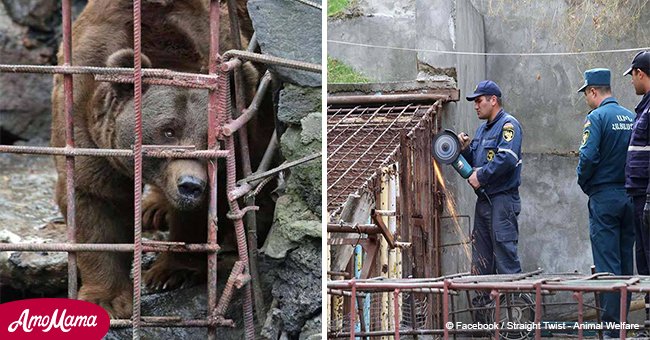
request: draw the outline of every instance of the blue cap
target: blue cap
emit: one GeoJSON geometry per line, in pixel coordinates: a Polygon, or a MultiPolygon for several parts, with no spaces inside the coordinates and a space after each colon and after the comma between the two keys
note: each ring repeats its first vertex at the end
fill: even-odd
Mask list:
{"type": "Polygon", "coordinates": [[[577,92],[584,92],[587,86],[610,86],[611,74],[610,70],[605,68],[594,68],[596,69],[591,69],[584,72],[584,76],[585,80],[584,85],[577,92]]]}
{"type": "Polygon", "coordinates": [[[472,94],[465,98],[469,101],[474,101],[478,97],[486,95],[494,95],[500,98],[502,94],[500,89],[498,85],[494,82],[490,80],[483,80],[477,85],[472,94]]]}

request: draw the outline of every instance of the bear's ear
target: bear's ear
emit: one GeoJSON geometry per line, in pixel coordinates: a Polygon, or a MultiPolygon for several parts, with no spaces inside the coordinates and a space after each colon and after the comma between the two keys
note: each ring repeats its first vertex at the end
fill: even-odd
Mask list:
{"type": "MultiPolygon", "coordinates": [[[[122,49],[115,52],[109,56],[106,62],[107,67],[120,68],[133,68],[134,64],[134,53],[133,49],[128,48],[126,49],[122,49]]],[[[134,85],[131,83],[118,83],[114,82],[110,84],[118,97],[133,97],[134,85]]],[[[150,59],[145,55],[141,53],[141,64],[142,68],[151,68],[152,65],[150,59]]],[[[143,83],[142,88],[143,93],[147,90],[148,86],[143,83]]]]}

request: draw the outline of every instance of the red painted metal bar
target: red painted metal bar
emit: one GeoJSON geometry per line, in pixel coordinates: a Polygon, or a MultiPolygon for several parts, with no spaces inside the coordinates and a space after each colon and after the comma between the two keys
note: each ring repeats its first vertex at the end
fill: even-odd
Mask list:
{"type": "Polygon", "coordinates": [[[140,339],[141,317],[141,289],[142,267],[142,210],[141,202],[143,185],[142,180],[142,100],[141,56],[141,0],[134,0],[133,6],[134,26],[134,70],[133,74],[134,80],[134,101],[135,123],[134,160],[134,242],[133,279],[133,313],[132,317],[133,327],[133,340],[140,339]]]}
{"type": "Polygon", "coordinates": [[[356,324],[355,326],[356,320],[355,321],[356,311],[356,283],[354,278],[350,280],[351,291],[350,306],[349,308],[350,312],[350,340],[355,340],[355,330],[356,324]]]}
{"type": "MultiPolygon", "coordinates": [[[[627,285],[623,285],[620,289],[620,307],[619,322],[622,324],[627,324],[627,285]]],[[[622,339],[626,339],[626,327],[622,326],[619,333],[619,338],[622,339]]]]}
{"type": "MultiPolygon", "coordinates": [[[[536,326],[541,324],[542,312],[542,303],[541,299],[542,299],[541,291],[542,281],[539,281],[535,283],[535,322],[536,326]]],[[[535,338],[536,340],[540,340],[541,338],[541,327],[537,327],[535,331],[535,338]]]]}
{"type": "Polygon", "coordinates": [[[443,322],[444,326],[443,339],[447,340],[449,336],[449,322],[449,280],[445,279],[443,282],[443,322]]]}
{"type": "MultiPolygon", "coordinates": [[[[134,68],[120,68],[106,67],[63,65],[54,66],[38,65],[14,65],[0,64],[0,73],[23,73],[46,74],[61,74],[65,75],[80,74],[92,74],[96,76],[104,76],[117,75],[124,76],[132,82],[134,82],[133,76],[134,72],[134,68]]],[[[215,75],[210,75],[194,73],[179,72],[166,69],[147,68],[140,71],[144,79],[151,79],[184,80],[198,84],[216,84],[217,79],[215,75]]]]}
{"type": "Polygon", "coordinates": [[[400,318],[399,297],[400,289],[395,289],[394,294],[394,325],[395,333],[394,338],[395,340],[399,340],[400,338],[400,318]]]}
{"type": "Polygon", "coordinates": [[[500,294],[498,290],[492,290],[491,294],[495,300],[495,314],[494,321],[496,325],[495,330],[495,339],[500,339],[500,328],[501,328],[499,324],[500,322],[500,308],[501,310],[500,301],[500,294]]]}
{"type": "MultiPolygon", "coordinates": [[[[75,213],[76,209],[75,200],[74,175],[75,158],[68,156],[66,159],[66,183],[67,205],[66,219],[67,225],[67,241],[71,243],[76,243],[76,224],[75,213]]],[[[72,75],[64,75],[64,103],[66,126],[66,148],[74,148],[74,134],[73,103],[73,80],[72,75]]],[[[71,11],[71,5],[70,0],[62,0],[62,6],[63,34],[64,66],[68,66],[72,64],[72,52],[71,11]]],[[[76,300],[78,291],[77,282],[77,267],[76,254],[68,253],[68,297],[76,300]]]]}
{"type": "MultiPolygon", "coordinates": [[[[124,149],[101,149],[81,148],[41,147],[20,146],[6,145],[0,145],[0,153],[28,154],[45,155],[85,156],[114,157],[133,157],[134,153],[132,150],[124,149]]],[[[145,150],[149,146],[143,145],[142,157],[161,158],[224,158],[228,156],[228,151],[218,150],[198,150],[198,151],[183,149],[177,147],[167,146],[168,150],[145,150]]]]}
{"type": "MultiPolygon", "coordinates": [[[[135,248],[134,244],[94,244],[76,243],[72,244],[68,243],[45,243],[41,244],[31,243],[0,243],[0,251],[37,251],[60,252],[70,252],[72,253],[81,251],[86,252],[104,252],[108,251],[123,252],[133,252],[135,248]]],[[[194,244],[187,244],[172,242],[143,242],[143,246],[142,250],[145,252],[218,252],[220,248],[218,245],[194,244]]]]}
{"type": "MultiPolygon", "coordinates": [[[[223,74],[217,75],[217,66],[219,49],[220,5],[219,0],[212,0],[210,3],[210,10],[209,14],[210,22],[210,39],[208,67],[210,76],[217,76],[218,81],[223,74]]],[[[208,208],[208,243],[213,245],[217,243],[217,172],[217,164],[214,162],[208,162],[208,171],[210,191],[210,196],[208,208]]],[[[208,114],[208,150],[216,150],[218,147],[217,141],[218,131],[218,110],[220,109],[218,99],[221,92],[226,90],[218,87],[209,91],[208,114]]],[[[208,297],[207,305],[208,315],[213,318],[216,318],[217,304],[217,254],[208,254],[208,287],[207,291],[208,297]]],[[[216,327],[210,326],[208,329],[208,339],[212,340],[216,340],[216,327]]]]}
{"type": "Polygon", "coordinates": [[[582,327],[584,320],[584,304],[583,293],[581,292],[575,292],[573,295],[578,304],[578,326],[579,324],[578,333],[578,339],[581,340],[583,339],[583,327],[582,327]]]}

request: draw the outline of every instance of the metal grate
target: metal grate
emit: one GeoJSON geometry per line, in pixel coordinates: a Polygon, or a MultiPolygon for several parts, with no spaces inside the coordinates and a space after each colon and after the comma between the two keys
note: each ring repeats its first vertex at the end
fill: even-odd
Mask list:
{"type": "MultiPolygon", "coordinates": [[[[210,47],[209,74],[194,74],[156,69],[141,70],[141,0],[134,0],[133,7],[134,29],[134,68],[113,68],[72,66],[71,0],[62,0],[63,32],[62,44],[64,60],[63,66],[0,65],[0,72],[23,73],[62,74],[64,81],[66,132],[66,148],[1,146],[0,153],[62,155],[66,156],[67,192],[67,243],[47,244],[0,244],[0,251],[68,251],[68,298],[76,298],[78,293],[76,251],[100,251],[133,252],[133,317],[129,320],[111,320],[111,327],[133,327],[133,339],[139,339],[141,327],[207,327],[209,339],[216,339],[218,326],[234,326],[234,322],[224,317],[235,287],[243,289],[243,309],[246,339],[255,339],[251,282],[255,284],[254,256],[250,262],[243,219],[247,212],[256,209],[249,200],[246,207],[241,209],[237,199],[256,189],[260,175],[253,180],[243,179],[243,185],[237,185],[236,174],[234,131],[239,134],[239,147],[243,161],[244,176],[251,176],[246,131],[241,128],[253,117],[270,81],[268,73],[263,79],[250,107],[243,107],[241,82],[237,78],[243,60],[282,66],[319,73],[322,66],[244,51],[229,51],[219,55],[219,34],[220,0],[210,0],[210,47]],[[217,302],[217,227],[216,162],[208,162],[210,194],[208,217],[208,244],[190,244],[175,242],[143,242],[142,237],[141,191],[142,185],[142,157],[225,159],[229,209],[229,217],[235,225],[239,260],[234,265],[223,292],[217,302]],[[135,227],[133,244],[76,244],[75,239],[76,228],[75,221],[74,167],[75,157],[82,155],[100,157],[134,157],[134,177],[135,227]],[[143,251],[170,252],[208,252],[208,316],[204,319],[182,320],[174,316],[150,317],[141,315],[141,255],[143,251]],[[72,74],[92,74],[97,81],[134,83],[135,137],[133,150],[85,149],[75,148],[72,105],[72,74]],[[142,145],[142,115],[141,100],[143,83],[209,89],[208,150],[180,149],[176,147],[142,145]],[[238,106],[234,113],[231,106],[230,76],[233,72],[238,106]],[[218,141],[223,141],[224,149],[220,148],[218,141]]],[[[269,162],[262,161],[257,173],[264,173],[266,177],[278,172],[273,170],[267,171],[269,162]]],[[[237,17],[231,15],[231,31],[239,42],[237,17]]],[[[271,141],[267,154],[271,157],[277,144],[271,141]]],[[[230,13],[235,13],[234,2],[229,0],[230,13]]]]}
{"type": "Polygon", "coordinates": [[[388,164],[399,149],[400,141],[400,135],[409,133],[415,130],[424,119],[431,116],[433,111],[437,109],[440,102],[429,104],[377,105],[346,107],[329,106],[327,118],[327,148],[328,210],[332,216],[345,202],[348,195],[356,193],[367,185],[381,167],[388,164]]]}

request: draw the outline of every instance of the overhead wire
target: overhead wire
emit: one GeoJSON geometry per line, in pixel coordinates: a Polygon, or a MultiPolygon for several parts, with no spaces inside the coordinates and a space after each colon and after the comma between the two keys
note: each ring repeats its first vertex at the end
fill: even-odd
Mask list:
{"type": "Polygon", "coordinates": [[[336,40],[327,40],[328,43],[353,46],[375,48],[416,52],[425,52],[452,55],[487,56],[560,56],[583,55],[614,53],[635,52],[645,50],[650,50],[650,47],[643,47],[620,49],[596,50],[572,52],[479,52],[457,51],[426,49],[402,47],[370,44],[348,42],[336,40]]]}

